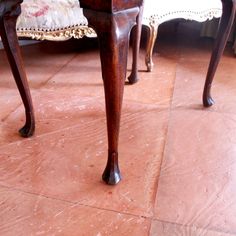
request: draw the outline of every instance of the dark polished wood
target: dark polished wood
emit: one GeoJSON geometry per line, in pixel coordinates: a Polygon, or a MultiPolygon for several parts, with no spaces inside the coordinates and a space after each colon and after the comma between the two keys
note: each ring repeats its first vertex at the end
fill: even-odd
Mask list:
{"type": "Polygon", "coordinates": [[[141,6],[143,2],[142,0],[78,0],[80,1],[80,5],[82,8],[89,9],[96,11],[106,12],[111,13],[115,13],[115,12],[124,10],[136,7],[141,6]]]}
{"type": "Polygon", "coordinates": [[[22,137],[28,137],[33,135],[35,127],[34,113],[33,109],[32,102],[27,80],[25,71],[23,65],[20,50],[16,33],[16,22],[17,18],[21,12],[20,4],[22,3],[22,0],[2,0],[0,3],[0,33],[1,37],[11,68],[12,72],[23,102],[25,108],[26,120],[25,124],[19,131],[22,137]]]}
{"type": "Polygon", "coordinates": [[[211,96],[211,87],[214,76],[221,57],[222,55],[228,38],[234,21],[236,8],[236,1],[234,0],[222,0],[223,11],[217,35],[213,49],[212,55],[210,61],[206,78],[203,95],[203,103],[205,107],[208,107],[214,104],[214,102],[211,96]]]}
{"type": "MultiPolygon", "coordinates": [[[[121,178],[118,162],[118,146],[120,123],[123,94],[124,86],[126,75],[129,40],[130,31],[136,23],[140,8],[142,4],[142,0],[133,0],[129,1],[121,0],[104,0],[96,1],[80,0],[81,7],[84,8],[84,14],[87,18],[90,26],[96,31],[99,40],[100,48],[100,54],[105,95],[106,105],[107,126],[108,138],[108,161],[102,177],[107,184],[117,184],[121,178]]],[[[136,46],[139,42],[137,39],[136,46]]]]}
{"type": "Polygon", "coordinates": [[[137,24],[135,28],[134,27],[135,31],[132,38],[132,53],[133,53],[132,57],[133,59],[132,64],[132,68],[131,73],[128,78],[129,83],[132,84],[136,83],[138,80],[138,60],[140,45],[141,34],[142,26],[142,20],[143,10],[143,6],[141,6],[140,9],[139,13],[136,20],[137,24]]]}

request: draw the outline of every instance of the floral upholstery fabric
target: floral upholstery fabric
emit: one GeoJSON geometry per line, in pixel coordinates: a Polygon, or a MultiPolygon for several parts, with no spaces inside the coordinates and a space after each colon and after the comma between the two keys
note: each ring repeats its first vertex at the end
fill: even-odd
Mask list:
{"type": "Polygon", "coordinates": [[[84,16],[78,0],[25,0],[22,4],[22,13],[19,18],[17,24],[17,29],[24,29],[47,30],[54,30],[59,29],[66,28],[70,26],[83,25],[87,25],[87,20],[84,16]]]}

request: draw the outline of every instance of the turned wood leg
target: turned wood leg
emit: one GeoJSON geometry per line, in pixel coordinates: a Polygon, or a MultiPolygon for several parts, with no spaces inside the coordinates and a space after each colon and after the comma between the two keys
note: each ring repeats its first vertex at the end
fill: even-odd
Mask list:
{"type": "Polygon", "coordinates": [[[135,31],[132,38],[132,68],[130,76],[128,78],[129,83],[132,84],[136,83],[138,80],[138,60],[140,45],[141,36],[142,24],[143,7],[144,6],[140,7],[140,11],[137,17],[137,21],[136,19],[137,24],[135,28],[134,27],[135,31]]]}
{"type": "Polygon", "coordinates": [[[100,53],[102,68],[102,72],[105,94],[108,137],[108,161],[102,177],[107,184],[117,184],[121,178],[118,162],[118,143],[122,102],[125,77],[126,75],[128,47],[130,30],[135,24],[136,17],[140,8],[132,8],[132,9],[121,11],[115,14],[100,12],[84,9],[84,14],[87,18],[89,23],[95,30],[98,36],[100,47],[100,53]]]}
{"type": "Polygon", "coordinates": [[[24,69],[16,32],[16,22],[17,18],[20,13],[20,5],[17,5],[12,11],[8,12],[0,18],[0,31],[1,37],[11,68],[12,72],[23,102],[25,108],[26,120],[25,124],[19,131],[22,137],[27,137],[33,135],[35,127],[34,115],[31,97],[29,89],[25,71],[24,69]]]}
{"type": "Polygon", "coordinates": [[[232,25],[234,21],[236,5],[236,2],[233,0],[222,0],[223,9],[223,13],[221,18],[219,27],[216,39],[210,61],[206,78],[203,95],[203,104],[206,108],[214,104],[214,102],[211,96],[211,87],[214,76],[221,57],[223,53],[232,25]]]}
{"type": "Polygon", "coordinates": [[[148,26],[149,30],[149,31],[147,47],[145,61],[147,67],[147,71],[150,72],[152,71],[154,64],[152,58],[153,51],[155,42],[157,37],[158,29],[158,25],[156,24],[151,24],[148,26]]]}

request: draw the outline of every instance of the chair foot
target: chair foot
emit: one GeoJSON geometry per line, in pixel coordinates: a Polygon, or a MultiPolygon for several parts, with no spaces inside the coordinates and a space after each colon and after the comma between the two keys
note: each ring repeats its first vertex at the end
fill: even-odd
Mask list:
{"type": "Polygon", "coordinates": [[[27,114],[26,112],[26,122],[24,126],[19,130],[19,132],[21,136],[26,138],[32,136],[34,134],[35,128],[35,121],[34,116],[32,112],[28,112],[27,114]]]}
{"type": "Polygon", "coordinates": [[[103,181],[110,185],[115,185],[120,182],[121,178],[121,176],[118,164],[118,153],[116,152],[112,152],[114,153],[109,153],[108,160],[107,164],[102,176],[103,181]]]}
{"type": "Polygon", "coordinates": [[[138,73],[134,73],[132,72],[128,78],[129,84],[134,84],[138,82],[139,78],[138,77],[138,73]]]}
{"type": "Polygon", "coordinates": [[[151,61],[146,61],[147,71],[148,72],[152,72],[154,65],[155,64],[151,61]]]}
{"type": "Polygon", "coordinates": [[[206,98],[203,98],[203,103],[204,107],[209,107],[213,105],[214,103],[214,101],[211,96],[207,96],[206,98]]]}
{"type": "Polygon", "coordinates": [[[154,46],[155,45],[151,46],[152,49],[149,49],[150,46],[149,45],[147,51],[148,49],[148,51],[145,57],[145,63],[147,68],[147,72],[151,72],[153,70],[154,64],[152,58],[152,51],[154,46]]]}

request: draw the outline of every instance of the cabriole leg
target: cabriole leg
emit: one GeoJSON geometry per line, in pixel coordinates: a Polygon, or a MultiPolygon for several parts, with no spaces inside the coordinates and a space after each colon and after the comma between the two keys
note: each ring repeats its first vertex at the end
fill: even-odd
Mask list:
{"type": "Polygon", "coordinates": [[[134,27],[135,31],[134,34],[132,38],[132,70],[130,75],[128,78],[129,83],[132,84],[136,83],[138,80],[138,60],[140,45],[141,36],[142,26],[142,19],[143,11],[143,7],[144,6],[140,7],[140,11],[137,18],[137,24],[135,28],[134,27]]]}
{"type": "Polygon", "coordinates": [[[2,1],[0,4],[1,8],[6,12],[1,13],[0,24],[0,32],[2,40],[11,68],[12,72],[23,102],[25,108],[26,120],[25,124],[19,131],[22,137],[27,137],[33,135],[35,129],[35,125],[34,114],[31,97],[29,89],[25,71],[24,69],[16,32],[16,21],[21,11],[20,6],[21,1],[2,1]]]}
{"type": "Polygon", "coordinates": [[[231,0],[222,0],[223,8],[223,13],[220,22],[219,28],[213,49],[207,74],[204,88],[203,97],[203,104],[206,108],[214,104],[214,102],[211,96],[211,87],[214,76],[221,57],[223,53],[232,25],[234,21],[235,15],[236,2],[231,0]]]}
{"type": "Polygon", "coordinates": [[[148,38],[146,54],[145,61],[147,67],[147,71],[150,72],[152,71],[154,64],[152,59],[153,51],[155,43],[157,37],[158,29],[158,25],[156,24],[152,24],[148,26],[149,30],[149,34],[148,38]]]}
{"type": "Polygon", "coordinates": [[[107,128],[108,134],[108,161],[102,177],[105,182],[112,185],[117,184],[121,178],[118,162],[118,145],[120,122],[122,101],[123,97],[123,92],[127,66],[127,58],[130,29],[135,25],[137,15],[139,11],[139,7],[118,12],[114,14],[89,10],[84,9],[84,13],[87,18],[90,25],[94,28],[97,33],[100,45],[100,53],[102,68],[102,72],[104,87],[106,103],[107,128]]]}

